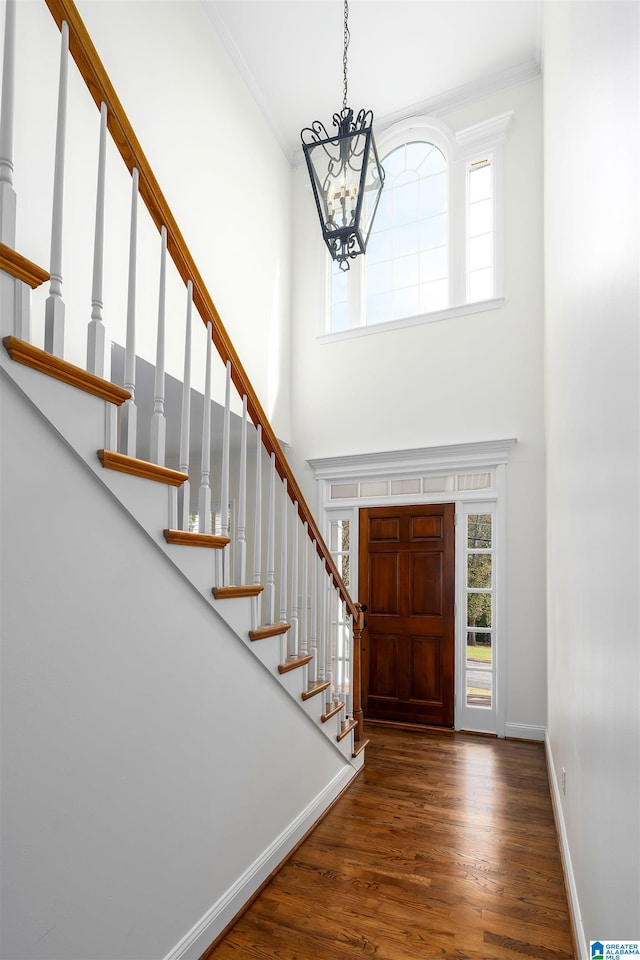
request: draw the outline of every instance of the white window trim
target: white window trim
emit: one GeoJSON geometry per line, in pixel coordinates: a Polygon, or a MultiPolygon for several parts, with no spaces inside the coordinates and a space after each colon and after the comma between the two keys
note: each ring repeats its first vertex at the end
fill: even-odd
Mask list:
{"type": "Polygon", "coordinates": [[[349,314],[353,322],[345,331],[331,331],[331,261],[325,247],[322,252],[325,281],[324,285],[325,301],[318,338],[322,343],[375,332],[380,332],[500,308],[504,303],[504,243],[502,150],[514,117],[512,110],[454,133],[445,123],[434,118],[418,117],[392,125],[376,137],[379,156],[383,156],[412,138],[429,140],[442,151],[448,163],[449,234],[448,238],[450,297],[451,306],[444,310],[367,326],[362,295],[364,280],[364,257],[356,257],[350,268],[349,299],[349,314]],[[470,164],[484,156],[492,159],[494,183],[494,298],[473,303],[466,303],[467,219],[467,174],[470,164]]]}
{"type": "Polygon", "coordinates": [[[329,536],[331,519],[346,519],[350,520],[350,593],[357,601],[359,514],[360,507],[446,502],[455,502],[458,521],[456,527],[456,595],[455,656],[456,700],[454,715],[454,728],[505,736],[506,676],[505,640],[506,636],[506,469],[510,452],[517,440],[508,439],[416,449],[308,460],[317,481],[317,514],[321,519],[325,539],[329,536]],[[462,545],[465,533],[463,520],[467,505],[473,505],[474,511],[481,512],[489,504],[495,511],[495,596],[493,652],[495,658],[494,693],[491,709],[466,707],[460,686],[466,670],[466,571],[464,565],[465,552],[462,545]],[[491,489],[389,496],[384,497],[331,499],[331,485],[429,475],[462,474],[489,471],[492,476],[491,489]]]}

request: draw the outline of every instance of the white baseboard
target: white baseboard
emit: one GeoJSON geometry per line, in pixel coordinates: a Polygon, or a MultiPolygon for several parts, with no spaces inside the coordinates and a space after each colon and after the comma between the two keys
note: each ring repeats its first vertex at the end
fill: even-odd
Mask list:
{"type": "Polygon", "coordinates": [[[545,741],[545,727],[535,725],[512,723],[505,723],[505,737],[528,740],[545,741]]]}
{"type": "Polygon", "coordinates": [[[579,960],[589,960],[589,950],[585,937],[574,874],[572,864],[559,786],[555,772],[551,746],[547,732],[545,732],[545,748],[551,796],[562,861],[565,883],[567,891],[574,936],[579,955],[579,960]]]}
{"type": "Polygon", "coordinates": [[[311,828],[358,772],[348,763],[302,812],[269,846],[192,928],[165,956],[163,960],[197,960],[236,915],[248,900],[311,828]]]}

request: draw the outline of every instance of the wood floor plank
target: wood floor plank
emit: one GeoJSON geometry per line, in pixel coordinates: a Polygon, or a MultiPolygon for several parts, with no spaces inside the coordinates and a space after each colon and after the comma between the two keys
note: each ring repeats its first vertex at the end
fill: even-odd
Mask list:
{"type": "Polygon", "coordinates": [[[369,957],[392,960],[575,960],[543,748],[536,744],[370,725],[365,770],[223,939],[204,954],[202,960],[354,960],[369,957]]]}

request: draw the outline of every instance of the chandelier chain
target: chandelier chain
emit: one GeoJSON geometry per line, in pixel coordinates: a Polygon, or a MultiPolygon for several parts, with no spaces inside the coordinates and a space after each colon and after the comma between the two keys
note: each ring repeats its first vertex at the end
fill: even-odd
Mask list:
{"type": "Polygon", "coordinates": [[[343,112],[347,111],[348,88],[347,61],[347,52],[349,44],[350,36],[348,25],[348,15],[349,11],[348,4],[348,0],[344,0],[344,41],[343,64],[343,73],[344,77],[343,92],[343,112]]]}

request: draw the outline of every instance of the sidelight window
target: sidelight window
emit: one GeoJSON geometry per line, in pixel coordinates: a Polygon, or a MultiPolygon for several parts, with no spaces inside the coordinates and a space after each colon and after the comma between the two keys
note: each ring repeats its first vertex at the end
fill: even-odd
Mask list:
{"type": "Polygon", "coordinates": [[[465,674],[465,701],[467,707],[492,708],[494,696],[494,663],[493,650],[494,622],[493,613],[495,592],[494,587],[494,534],[492,513],[467,513],[466,517],[465,546],[466,588],[466,651],[465,674]]]}

